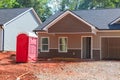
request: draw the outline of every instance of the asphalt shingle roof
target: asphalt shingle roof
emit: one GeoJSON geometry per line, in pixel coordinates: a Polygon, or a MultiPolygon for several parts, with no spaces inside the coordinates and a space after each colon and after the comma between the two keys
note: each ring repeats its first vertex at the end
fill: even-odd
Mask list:
{"type": "Polygon", "coordinates": [[[16,17],[27,10],[31,8],[15,8],[13,9],[0,9],[0,24],[2,25],[16,17]]]}
{"type": "Polygon", "coordinates": [[[54,20],[63,13],[65,12],[59,12],[51,16],[47,19],[46,18],[46,22],[45,20],[42,24],[39,24],[41,25],[34,30],[42,30],[42,28],[43,28],[47,25],[54,20]]]}
{"type": "MultiPolygon", "coordinates": [[[[106,9],[92,10],[84,10],[74,11],[70,11],[72,12],[76,15],[83,19],[84,20],[98,29],[105,29],[116,30],[120,30],[120,25],[113,25],[115,24],[111,25],[110,24],[110,23],[118,18],[120,18],[120,8],[115,8],[113,9],[106,9]]],[[[55,14],[49,18],[44,22],[37,28],[34,30],[38,31],[36,30],[41,30],[47,25],[58,17],[63,13],[65,12],[60,12],[55,14]]]]}
{"type": "Polygon", "coordinates": [[[110,27],[110,23],[120,17],[120,9],[116,8],[118,9],[108,9],[94,10],[87,10],[77,11],[73,11],[74,13],[86,21],[94,26],[99,29],[118,29],[116,25],[116,28],[114,28],[114,25],[111,25],[110,27]]]}

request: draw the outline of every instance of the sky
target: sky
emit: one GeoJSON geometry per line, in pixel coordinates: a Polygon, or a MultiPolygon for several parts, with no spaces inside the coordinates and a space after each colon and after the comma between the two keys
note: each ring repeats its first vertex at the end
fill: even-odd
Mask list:
{"type": "Polygon", "coordinates": [[[51,7],[51,12],[52,10],[53,14],[57,11],[59,10],[61,0],[50,0],[48,4],[49,7],[51,7]],[[54,2],[54,3],[53,4],[53,2],[54,2]]]}

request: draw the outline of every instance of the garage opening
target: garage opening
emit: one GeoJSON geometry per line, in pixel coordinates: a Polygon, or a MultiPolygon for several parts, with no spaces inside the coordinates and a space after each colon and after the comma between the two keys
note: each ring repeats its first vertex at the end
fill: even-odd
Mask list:
{"type": "Polygon", "coordinates": [[[101,49],[102,59],[120,59],[120,38],[102,38],[101,41],[101,49]]]}

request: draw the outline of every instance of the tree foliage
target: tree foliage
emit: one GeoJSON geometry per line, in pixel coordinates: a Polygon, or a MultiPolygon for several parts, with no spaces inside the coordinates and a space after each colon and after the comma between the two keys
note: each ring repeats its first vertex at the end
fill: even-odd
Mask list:
{"type": "Polygon", "coordinates": [[[29,7],[33,7],[43,22],[44,20],[45,22],[46,17],[47,18],[52,14],[58,11],[63,11],[67,9],[74,10],[87,9],[91,9],[106,8],[120,8],[120,0],[0,0],[0,8],[22,8],[29,7]]]}
{"type": "Polygon", "coordinates": [[[23,7],[21,8],[26,7],[33,7],[41,19],[42,21],[46,21],[44,20],[52,14],[49,7],[47,6],[48,0],[17,0],[18,4],[19,2],[19,7],[23,7]]]}
{"type": "Polygon", "coordinates": [[[47,4],[48,2],[48,0],[0,0],[0,8],[26,8],[30,7],[28,8],[33,7],[34,8],[38,15],[41,19],[42,21],[46,21],[44,20],[52,14],[50,10],[50,6],[49,8],[47,4]]]}
{"type": "Polygon", "coordinates": [[[17,5],[19,5],[17,1],[15,0],[0,0],[0,8],[12,8],[17,5]]]}
{"type": "Polygon", "coordinates": [[[67,9],[74,10],[87,9],[91,9],[104,8],[119,8],[120,6],[120,0],[62,0],[61,3],[61,5],[60,10],[63,11],[67,9]]]}

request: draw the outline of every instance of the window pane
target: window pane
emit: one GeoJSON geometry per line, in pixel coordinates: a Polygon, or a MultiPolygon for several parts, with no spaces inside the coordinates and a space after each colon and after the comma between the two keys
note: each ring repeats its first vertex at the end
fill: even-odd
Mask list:
{"type": "Polygon", "coordinates": [[[44,51],[48,51],[48,45],[42,45],[42,50],[44,51]]]}
{"type": "Polygon", "coordinates": [[[42,38],[42,44],[48,44],[48,38],[42,38]]]}
{"type": "Polygon", "coordinates": [[[59,51],[63,52],[67,52],[67,38],[63,38],[65,37],[59,39],[59,51]]]}
{"type": "Polygon", "coordinates": [[[67,38],[60,38],[60,44],[64,45],[67,44],[67,38]]]}
{"type": "Polygon", "coordinates": [[[67,51],[67,49],[66,45],[60,45],[60,51],[65,52],[67,51]]]}
{"type": "Polygon", "coordinates": [[[46,37],[42,38],[41,39],[41,43],[42,41],[41,46],[41,51],[45,52],[49,51],[48,47],[49,49],[49,45],[48,38],[46,37]]]}

